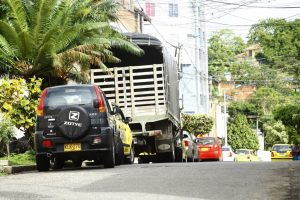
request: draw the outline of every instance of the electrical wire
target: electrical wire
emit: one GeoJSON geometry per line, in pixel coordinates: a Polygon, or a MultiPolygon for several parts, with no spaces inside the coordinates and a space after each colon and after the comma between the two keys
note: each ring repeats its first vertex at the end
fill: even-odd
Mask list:
{"type": "Polygon", "coordinates": [[[299,9],[300,7],[298,6],[255,6],[247,5],[236,3],[229,2],[225,2],[213,0],[205,0],[208,1],[222,4],[231,5],[235,5],[243,7],[252,8],[258,8],[263,9],[267,8],[274,9],[299,9]]]}

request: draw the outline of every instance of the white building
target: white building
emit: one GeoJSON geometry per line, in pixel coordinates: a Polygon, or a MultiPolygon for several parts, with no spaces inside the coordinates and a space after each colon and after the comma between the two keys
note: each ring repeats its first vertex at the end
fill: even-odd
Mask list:
{"type": "Polygon", "coordinates": [[[142,9],[151,20],[151,23],[148,21],[143,24],[142,32],[159,38],[168,49],[174,57],[178,58],[180,65],[178,71],[181,77],[180,86],[181,95],[183,98],[183,113],[198,113],[207,114],[209,111],[209,106],[208,73],[207,41],[205,29],[204,10],[204,0],[136,0],[134,5],[142,9]]]}

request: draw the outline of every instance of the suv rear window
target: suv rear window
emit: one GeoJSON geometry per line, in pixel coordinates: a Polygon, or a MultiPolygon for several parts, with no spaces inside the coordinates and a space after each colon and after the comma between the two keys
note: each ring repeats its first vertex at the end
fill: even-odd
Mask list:
{"type": "Polygon", "coordinates": [[[67,105],[83,105],[92,104],[93,102],[94,96],[93,98],[94,93],[91,88],[85,87],[81,87],[83,88],[56,88],[58,89],[48,91],[45,101],[45,102],[44,106],[49,108],[50,109],[54,109],[60,106],[67,105]]]}

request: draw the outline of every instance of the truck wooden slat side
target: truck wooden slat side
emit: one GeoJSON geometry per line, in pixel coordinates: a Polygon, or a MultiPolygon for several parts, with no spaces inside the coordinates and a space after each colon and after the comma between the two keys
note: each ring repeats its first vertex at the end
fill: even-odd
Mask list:
{"type": "MultiPolygon", "coordinates": [[[[161,161],[169,161],[180,160],[180,145],[178,144],[180,128],[179,117],[179,96],[177,64],[165,51],[163,51],[161,45],[156,38],[147,35],[144,39],[150,38],[154,41],[153,45],[146,43],[147,45],[140,44],[132,38],[140,47],[144,49],[145,55],[142,57],[133,58],[123,52],[116,56],[123,61],[120,65],[109,68],[109,72],[99,69],[91,69],[91,83],[99,85],[106,94],[110,102],[113,102],[120,106],[126,116],[130,116],[133,120],[129,125],[133,133],[135,143],[134,144],[135,156],[140,157],[146,161],[150,160],[150,158],[161,161]],[[154,53],[157,61],[157,56],[161,55],[160,62],[152,62],[154,53]]],[[[138,37],[143,37],[141,33],[138,37]]]]}

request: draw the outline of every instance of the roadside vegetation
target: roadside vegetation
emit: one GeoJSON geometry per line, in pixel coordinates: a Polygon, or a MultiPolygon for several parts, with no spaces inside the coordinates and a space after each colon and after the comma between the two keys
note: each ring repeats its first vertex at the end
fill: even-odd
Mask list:
{"type": "Polygon", "coordinates": [[[116,1],[110,0],[50,0],[0,0],[0,71],[1,77],[0,88],[0,111],[3,115],[3,119],[8,119],[14,126],[23,131],[25,136],[33,148],[33,136],[35,128],[35,116],[38,100],[42,91],[45,87],[64,84],[70,81],[75,81],[79,83],[89,83],[89,73],[91,68],[98,68],[107,69],[106,64],[120,62],[120,59],[114,56],[111,49],[116,48],[129,52],[138,56],[143,54],[143,50],[136,45],[127,40],[125,36],[115,30],[109,23],[118,21],[117,13],[120,5],[116,1]]]}
{"type": "Polygon", "coordinates": [[[9,160],[11,165],[34,165],[36,164],[35,157],[35,152],[33,151],[26,151],[25,153],[19,154],[11,154],[10,156],[0,157],[0,160],[9,160]]]}
{"type": "Polygon", "coordinates": [[[117,11],[119,8],[119,4],[112,0],[50,0],[2,0],[5,13],[1,15],[0,26],[0,47],[1,45],[0,57],[1,71],[7,73],[20,76],[27,80],[32,77],[43,78],[45,85],[57,85],[67,83],[68,80],[74,80],[85,83],[89,81],[89,71],[91,66],[106,69],[105,63],[115,63],[121,61],[110,52],[110,48],[120,48],[139,55],[143,52],[139,47],[126,40],[124,36],[113,29],[109,23],[117,21],[117,11]]]}
{"type": "MultiPolygon", "coordinates": [[[[269,148],[276,143],[300,143],[300,40],[300,18],[293,21],[287,21],[283,19],[268,19],[262,21],[251,28],[248,36],[249,40],[245,42],[230,30],[222,30],[213,34],[209,40],[209,73],[212,78],[215,88],[217,88],[219,81],[226,81],[226,74],[231,76],[231,82],[237,85],[248,85],[255,86],[256,90],[253,96],[249,99],[245,101],[235,101],[228,99],[229,106],[228,111],[230,116],[228,134],[228,143],[239,148],[245,148],[249,145],[237,139],[239,134],[249,138],[254,146],[256,139],[251,137],[252,131],[246,131],[250,128],[256,128],[256,120],[250,119],[253,117],[258,119],[258,126],[264,134],[266,147],[269,148]],[[254,45],[262,49],[252,57],[244,58],[245,52],[245,48],[254,45]],[[237,118],[243,119],[245,120],[237,120],[237,118]]],[[[214,101],[221,102],[215,89],[213,89],[214,101]]]]}
{"type": "Polygon", "coordinates": [[[187,114],[183,114],[182,117],[182,129],[196,136],[204,136],[202,135],[207,134],[211,131],[213,124],[213,119],[210,117],[206,115],[198,114],[189,115],[187,114]]]}

